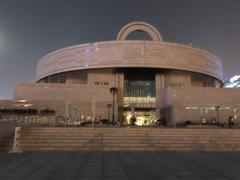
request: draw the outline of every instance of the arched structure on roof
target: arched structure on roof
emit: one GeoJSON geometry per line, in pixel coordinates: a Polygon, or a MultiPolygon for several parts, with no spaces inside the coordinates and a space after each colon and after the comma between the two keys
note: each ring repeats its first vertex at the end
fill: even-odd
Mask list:
{"type": "Polygon", "coordinates": [[[127,36],[131,33],[135,31],[141,31],[145,32],[150,36],[153,41],[163,41],[163,40],[160,33],[159,32],[156,28],[149,24],[144,22],[133,22],[124,26],[119,32],[117,36],[117,40],[119,41],[122,40],[126,40],[127,36]]]}

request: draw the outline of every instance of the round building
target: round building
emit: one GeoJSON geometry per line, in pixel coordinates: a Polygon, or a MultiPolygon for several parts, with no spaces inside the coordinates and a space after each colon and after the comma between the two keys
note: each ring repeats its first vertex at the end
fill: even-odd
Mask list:
{"type": "MultiPolygon", "coordinates": [[[[156,28],[149,24],[144,22],[134,22],[126,25],[119,32],[115,41],[96,42],[72,46],[57,50],[45,56],[38,61],[36,79],[39,89],[31,92],[33,97],[41,96],[42,99],[60,100],[65,101],[64,116],[73,116],[70,109],[77,109],[78,117],[90,116],[94,118],[110,119],[120,123],[130,124],[134,116],[137,125],[150,125],[158,119],[163,118],[168,119],[169,113],[167,110],[171,100],[168,89],[176,89],[213,88],[222,87],[222,66],[220,60],[212,54],[206,51],[188,46],[173,43],[165,42],[156,28]],[[128,35],[136,31],[143,31],[149,35],[150,40],[127,40],[128,35]],[[40,91],[46,86],[49,90],[40,91]],[[115,90],[114,95],[109,90],[115,90]]],[[[174,91],[171,96],[174,97],[174,91]]]]}

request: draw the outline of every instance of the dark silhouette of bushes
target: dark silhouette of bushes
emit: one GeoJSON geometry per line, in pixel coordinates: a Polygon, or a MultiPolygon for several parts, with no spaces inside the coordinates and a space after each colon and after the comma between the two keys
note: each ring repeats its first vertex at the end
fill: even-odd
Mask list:
{"type": "Polygon", "coordinates": [[[2,116],[6,115],[4,116],[9,115],[54,115],[55,113],[55,111],[53,110],[48,109],[44,109],[39,111],[36,109],[19,109],[3,108],[5,109],[0,109],[0,117],[2,114],[2,116]]]}
{"type": "Polygon", "coordinates": [[[42,110],[40,110],[40,114],[43,115],[54,115],[55,113],[55,111],[54,110],[44,109],[42,110]]]}
{"type": "Polygon", "coordinates": [[[0,114],[5,115],[37,115],[38,113],[37,109],[11,109],[6,108],[4,109],[0,109],[0,114]]]}

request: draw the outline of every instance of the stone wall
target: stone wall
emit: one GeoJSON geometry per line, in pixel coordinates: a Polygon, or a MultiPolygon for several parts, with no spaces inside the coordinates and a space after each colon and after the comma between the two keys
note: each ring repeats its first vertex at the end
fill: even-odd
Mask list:
{"type": "Polygon", "coordinates": [[[30,101],[34,101],[37,107],[41,101],[49,101],[49,106],[53,106],[53,102],[61,102],[60,110],[58,110],[58,114],[68,116],[72,111],[76,111],[77,115],[92,116],[93,114],[93,106],[96,106],[96,116],[100,116],[105,119],[107,114],[107,108],[105,104],[112,103],[112,96],[109,90],[111,86],[107,85],[100,86],[92,85],[62,84],[30,83],[20,83],[22,84],[17,84],[15,92],[14,99],[26,99],[30,101]]]}
{"type": "MultiPolygon", "coordinates": [[[[219,117],[222,122],[226,122],[229,116],[234,116],[235,120],[239,122],[240,112],[240,89],[211,88],[171,87],[164,87],[164,76],[160,74],[157,74],[156,79],[156,96],[157,100],[156,109],[158,118],[164,117],[168,119],[168,122],[172,125],[189,120],[196,122],[200,122],[201,118],[216,118],[216,106],[220,106],[219,113],[219,117]]],[[[79,117],[80,115],[88,116],[99,116],[102,118],[107,118],[107,104],[112,104],[112,95],[109,91],[111,84],[107,85],[95,85],[67,84],[25,83],[17,84],[14,99],[26,99],[30,102],[32,102],[35,107],[42,108],[56,109],[58,115],[69,117],[73,113],[77,113],[79,117]]],[[[118,95],[115,100],[116,104],[115,110],[115,114],[120,119],[122,114],[123,86],[123,73],[116,73],[113,77],[116,86],[119,88],[118,95]]]]}
{"type": "Polygon", "coordinates": [[[188,120],[194,121],[196,122],[200,122],[201,118],[217,118],[216,106],[220,106],[219,113],[219,120],[223,122],[227,122],[228,117],[233,115],[236,122],[240,123],[240,89],[215,88],[168,88],[164,90],[164,94],[165,98],[164,99],[165,107],[172,107],[171,121],[175,124],[180,122],[184,122],[188,120]]]}

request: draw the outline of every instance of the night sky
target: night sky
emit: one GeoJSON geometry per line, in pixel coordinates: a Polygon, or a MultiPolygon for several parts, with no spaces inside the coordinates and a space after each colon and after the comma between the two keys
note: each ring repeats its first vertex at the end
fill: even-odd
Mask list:
{"type": "Polygon", "coordinates": [[[14,89],[14,85],[18,82],[34,82],[37,62],[41,57],[54,50],[68,46],[83,43],[98,41],[114,40],[121,27],[130,22],[135,21],[145,21],[155,26],[160,32],[165,41],[187,44],[191,43],[193,47],[202,48],[216,55],[222,60],[224,71],[224,80],[226,80],[235,74],[240,74],[240,0],[0,0],[0,98],[12,98],[14,89]]]}

